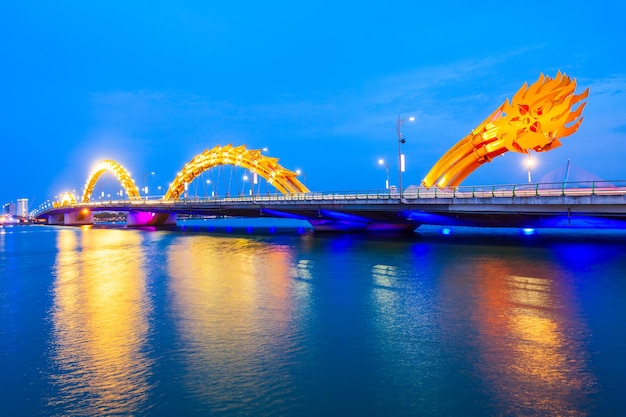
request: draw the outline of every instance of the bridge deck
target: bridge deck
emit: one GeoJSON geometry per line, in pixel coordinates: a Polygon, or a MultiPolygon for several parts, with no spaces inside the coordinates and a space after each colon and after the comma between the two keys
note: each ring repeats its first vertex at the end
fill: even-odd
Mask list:
{"type": "Polygon", "coordinates": [[[537,186],[531,187],[449,190],[421,189],[401,195],[385,192],[329,193],[307,193],[245,196],[222,198],[194,198],[175,201],[159,200],[137,200],[99,201],[43,210],[36,217],[50,216],[57,213],[77,211],[86,208],[93,211],[172,213],[180,215],[296,218],[308,220],[314,225],[337,223],[361,225],[387,224],[414,228],[421,224],[442,225],[459,225],[489,227],[581,227],[626,228],[626,187],[543,189],[537,186]]]}

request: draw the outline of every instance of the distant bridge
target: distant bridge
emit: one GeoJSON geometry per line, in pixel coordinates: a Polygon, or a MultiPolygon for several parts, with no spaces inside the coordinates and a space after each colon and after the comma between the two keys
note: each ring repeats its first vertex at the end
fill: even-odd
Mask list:
{"type": "Polygon", "coordinates": [[[409,231],[423,225],[537,228],[626,228],[626,181],[615,181],[610,184],[597,182],[508,185],[481,187],[460,187],[450,190],[415,188],[400,195],[387,190],[381,191],[341,193],[320,193],[314,192],[214,198],[200,198],[176,200],[118,200],[77,203],[43,209],[35,217],[47,219],[49,224],[83,224],[93,222],[93,212],[104,211],[127,212],[129,226],[164,225],[176,223],[176,215],[243,217],[253,218],[264,217],[302,219],[310,222],[316,231],[409,231]]]}

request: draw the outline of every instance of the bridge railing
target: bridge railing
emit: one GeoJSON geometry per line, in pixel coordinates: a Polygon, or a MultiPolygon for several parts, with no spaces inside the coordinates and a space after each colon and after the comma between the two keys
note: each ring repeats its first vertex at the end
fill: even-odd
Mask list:
{"type": "MultiPolygon", "coordinates": [[[[327,192],[318,192],[283,194],[261,194],[224,198],[211,198],[207,200],[232,201],[327,201],[360,200],[386,200],[403,199],[407,200],[420,199],[446,198],[457,199],[507,197],[535,197],[568,196],[617,195],[626,195],[626,180],[610,181],[559,182],[549,183],[502,184],[477,186],[461,186],[453,188],[439,189],[435,187],[430,188],[418,187],[409,187],[401,193],[396,190],[370,190],[327,192]]],[[[198,198],[198,201],[207,199],[198,198]]],[[[185,201],[193,201],[192,198],[185,201]]]]}

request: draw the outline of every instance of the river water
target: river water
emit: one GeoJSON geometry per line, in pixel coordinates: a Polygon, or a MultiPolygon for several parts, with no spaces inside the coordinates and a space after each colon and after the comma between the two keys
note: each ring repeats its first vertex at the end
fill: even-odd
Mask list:
{"type": "Polygon", "coordinates": [[[2,416],[247,416],[619,416],[626,410],[626,232],[541,232],[526,237],[517,231],[454,229],[448,236],[433,227],[405,237],[295,233],[213,233],[188,227],[168,231],[132,230],[119,227],[82,227],[13,226],[0,228],[0,408],[2,416]]]}

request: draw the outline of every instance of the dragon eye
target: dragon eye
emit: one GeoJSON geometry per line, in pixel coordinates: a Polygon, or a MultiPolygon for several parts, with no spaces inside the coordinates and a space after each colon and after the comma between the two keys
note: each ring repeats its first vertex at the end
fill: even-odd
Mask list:
{"type": "Polygon", "coordinates": [[[539,122],[535,122],[530,126],[529,130],[533,132],[537,132],[541,130],[540,124],[539,122]]]}
{"type": "Polygon", "coordinates": [[[523,115],[524,115],[529,112],[529,106],[526,104],[520,104],[519,106],[518,104],[520,114],[523,115]]]}

